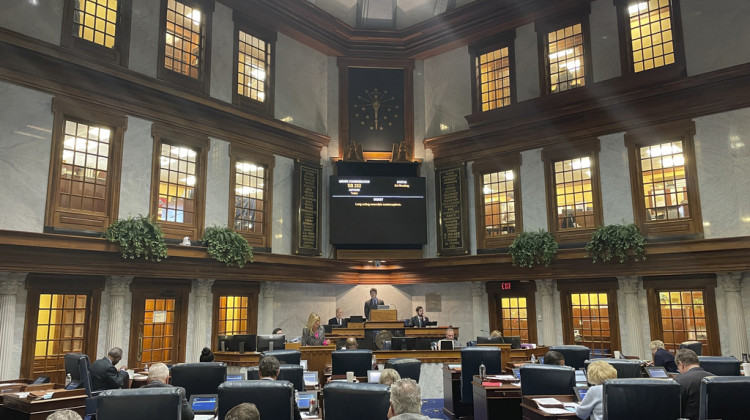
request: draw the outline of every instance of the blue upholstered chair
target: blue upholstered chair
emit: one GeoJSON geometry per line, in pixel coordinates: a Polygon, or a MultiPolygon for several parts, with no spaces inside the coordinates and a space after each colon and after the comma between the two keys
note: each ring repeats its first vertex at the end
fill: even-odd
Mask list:
{"type": "Polygon", "coordinates": [[[295,364],[299,365],[301,360],[301,352],[298,350],[273,350],[271,351],[266,351],[261,353],[261,357],[269,356],[273,356],[277,358],[281,364],[295,364]]]}
{"type": "MultiPolygon", "coordinates": [[[[280,366],[278,380],[283,380],[291,382],[296,390],[301,391],[305,391],[304,376],[304,372],[302,366],[298,364],[282,364],[280,366]]],[[[247,369],[247,380],[258,380],[260,379],[258,366],[254,366],[247,369]]]]}
{"type": "Polygon", "coordinates": [[[390,397],[389,386],[378,384],[360,383],[332,382],[324,387],[323,392],[324,416],[325,420],[386,420],[390,403],[390,397]]]}
{"type": "Polygon", "coordinates": [[[341,351],[332,351],[332,375],[344,375],[349,371],[354,372],[354,376],[361,377],[367,376],[367,371],[372,368],[372,350],[341,350],[341,351]]]}
{"type": "Polygon", "coordinates": [[[603,381],[603,419],[608,420],[654,420],[677,419],[681,417],[680,385],[672,379],[657,379],[644,378],[640,379],[615,379],[603,381]]]}
{"type": "Polygon", "coordinates": [[[617,379],[634,378],[643,378],[640,361],[636,360],[601,358],[601,359],[587,360],[584,363],[587,370],[591,361],[603,361],[608,363],[617,370],[617,379]]]}
{"type": "Polygon", "coordinates": [[[698,357],[701,368],[717,376],[740,376],[740,361],[732,356],[725,357],[721,356],[700,356],[698,357]]]}
{"type": "Polygon", "coordinates": [[[521,391],[522,395],[568,395],[573,394],[575,385],[575,369],[568,366],[533,364],[526,364],[520,367],[521,385],[521,391]]]}
{"type": "Polygon", "coordinates": [[[715,376],[703,378],[701,383],[700,398],[699,420],[719,419],[728,420],[746,420],[750,415],[750,402],[746,399],[750,394],[750,377],[732,376],[715,376]]]}
{"type": "Polygon", "coordinates": [[[259,411],[261,420],[293,420],[294,398],[294,388],[290,382],[281,380],[272,381],[266,380],[249,381],[231,381],[221,384],[218,389],[218,420],[223,420],[229,410],[238,405],[246,402],[255,404],[259,411]]]}
{"type": "Polygon", "coordinates": [[[226,381],[226,374],[227,368],[225,362],[205,362],[201,363],[183,363],[172,366],[170,370],[170,374],[172,378],[172,385],[184,388],[188,399],[194,394],[216,394],[219,385],[226,381]]]}
{"type": "Polygon", "coordinates": [[[399,374],[401,378],[411,378],[418,382],[420,377],[421,365],[421,360],[410,358],[397,358],[395,359],[391,359],[385,364],[385,368],[390,368],[396,370],[399,374]]]}
{"type": "Polygon", "coordinates": [[[561,353],[565,358],[565,365],[578,369],[585,367],[585,362],[590,356],[590,350],[588,347],[579,345],[562,345],[560,346],[552,346],[548,349],[561,353]]]}
{"type": "Polygon", "coordinates": [[[463,404],[473,404],[473,389],[472,385],[473,375],[478,374],[479,366],[483,363],[485,366],[487,374],[498,374],[502,372],[501,363],[501,352],[499,348],[478,346],[476,347],[466,347],[461,350],[461,399],[463,404]]]}
{"type": "Polygon", "coordinates": [[[181,419],[181,399],[178,387],[159,387],[156,388],[120,389],[106,390],[101,392],[98,397],[98,407],[96,413],[97,418],[103,420],[123,420],[144,419],[177,420],[181,419]]]}

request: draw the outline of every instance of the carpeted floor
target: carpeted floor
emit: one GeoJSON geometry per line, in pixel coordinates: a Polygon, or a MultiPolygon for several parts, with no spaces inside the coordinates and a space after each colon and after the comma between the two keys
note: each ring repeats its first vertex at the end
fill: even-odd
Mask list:
{"type": "Polygon", "coordinates": [[[429,417],[433,419],[450,420],[442,411],[443,405],[443,399],[423,399],[422,404],[422,414],[429,417]]]}

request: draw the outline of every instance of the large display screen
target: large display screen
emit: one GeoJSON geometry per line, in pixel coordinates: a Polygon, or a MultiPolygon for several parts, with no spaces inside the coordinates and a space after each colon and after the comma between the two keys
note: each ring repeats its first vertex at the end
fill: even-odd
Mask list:
{"type": "Polygon", "coordinates": [[[378,177],[354,175],[350,176],[330,176],[330,243],[337,245],[420,245],[426,243],[426,224],[425,179],[420,177],[378,177]]]}

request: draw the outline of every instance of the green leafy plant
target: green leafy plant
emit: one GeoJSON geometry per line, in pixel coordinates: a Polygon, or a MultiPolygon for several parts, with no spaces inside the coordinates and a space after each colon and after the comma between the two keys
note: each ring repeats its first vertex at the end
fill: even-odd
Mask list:
{"type": "Polygon", "coordinates": [[[247,261],[252,262],[253,255],[252,248],[244,237],[233,230],[226,227],[213,226],[206,229],[202,240],[207,247],[210,255],[216,260],[224,263],[228,266],[236,265],[242,269],[247,261]]]}
{"type": "Polygon", "coordinates": [[[556,254],[558,249],[558,245],[553,235],[543,229],[536,232],[523,232],[517,236],[509,248],[509,253],[513,261],[514,266],[526,267],[531,268],[535,265],[540,265],[549,266],[556,254]]]}
{"type": "Polygon", "coordinates": [[[164,240],[164,235],[160,227],[153,218],[142,216],[134,218],[121,219],[112,223],[104,232],[102,236],[111,242],[115,242],[119,245],[123,258],[128,259],[144,258],[145,260],[157,262],[167,257],[167,247],[164,240]]]}
{"type": "Polygon", "coordinates": [[[606,262],[615,259],[623,264],[631,255],[635,261],[645,260],[644,251],[645,239],[636,225],[631,223],[627,225],[622,225],[618,224],[602,226],[593,232],[590,240],[586,245],[585,249],[590,255],[594,263],[598,261],[606,262]]]}

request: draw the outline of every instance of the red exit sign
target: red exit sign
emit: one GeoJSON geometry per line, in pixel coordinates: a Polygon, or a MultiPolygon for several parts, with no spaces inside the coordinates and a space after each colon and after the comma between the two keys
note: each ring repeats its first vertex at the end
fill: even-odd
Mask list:
{"type": "Polygon", "coordinates": [[[511,287],[512,283],[510,282],[501,282],[501,290],[511,290],[511,287]]]}

